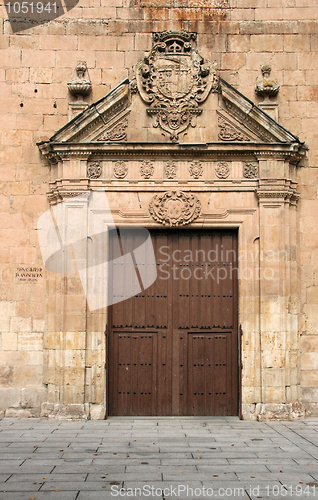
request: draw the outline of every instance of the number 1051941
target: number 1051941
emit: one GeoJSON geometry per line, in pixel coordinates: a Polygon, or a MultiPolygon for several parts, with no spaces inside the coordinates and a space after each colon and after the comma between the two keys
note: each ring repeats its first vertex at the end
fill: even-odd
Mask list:
{"type": "Polygon", "coordinates": [[[45,2],[47,3],[39,2],[29,2],[25,1],[19,2],[9,2],[5,4],[8,14],[24,14],[28,15],[33,14],[56,14],[57,12],[58,6],[56,2],[45,2]]]}

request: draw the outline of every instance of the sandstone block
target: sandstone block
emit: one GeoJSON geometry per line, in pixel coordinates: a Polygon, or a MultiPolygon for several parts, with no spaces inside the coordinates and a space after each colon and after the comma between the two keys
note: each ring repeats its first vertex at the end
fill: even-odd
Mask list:
{"type": "Polygon", "coordinates": [[[24,332],[31,332],[31,318],[17,317],[13,317],[11,318],[10,327],[10,331],[15,333],[24,332]]]}
{"type": "Polygon", "coordinates": [[[105,419],[105,407],[102,405],[90,404],[89,407],[89,415],[91,420],[101,420],[105,419]]]}
{"type": "Polygon", "coordinates": [[[31,388],[22,388],[21,391],[21,407],[24,408],[40,408],[42,402],[46,400],[46,397],[47,391],[45,387],[33,387],[31,388]]]}
{"type": "Polygon", "coordinates": [[[231,52],[238,52],[242,53],[245,52],[249,52],[250,48],[250,36],[248,35],[229,35],[228,38],[228,51],[231,52]]]}
{"type": "Polygon", "coordinates": [[[4,411],[8,408],[13,406],[14,405],[19,406],[20,400],[20,389],[18,388],[13,388],[4,387],[0,388],[0,411],[4,411]]]}
{"type": "Polygon", "coordinates": [[[29,418],[33,416],[31,412],[28,410],[22,409],[18,409],[10,408],[5,411],[5,417],[8,418],[29,418]]]}
{"type": "Polygon", "coordinates": [[[292,34],[288,34],[284,35],[284,51],[287,52],[310,52],[310,36],[308,35],[292,34]]]}
{"type": "Polygon", "coordinates": [[[18,336],[17,338],[17,333],[11,332],[7,332],[3,331],[2,334],[2,350],[5,351],[13,351],[17,350],[17,342],[18,336]]]}

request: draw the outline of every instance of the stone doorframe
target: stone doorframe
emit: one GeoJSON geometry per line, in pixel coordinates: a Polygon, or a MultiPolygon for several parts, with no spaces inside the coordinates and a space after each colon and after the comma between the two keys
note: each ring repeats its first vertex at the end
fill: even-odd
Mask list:
{"type": "MultiPolygon", "coordinates": [[[[180,191],[199,200],[200,210],[190,222],[181,216],[180,225],[189,223],[188,228],[237,228],[239,237],[239,323],[242,329],[241,352],[242,369],[241,410],[243,418],[260,419],[269,417],[294,418],[302,415],[300,396],[298,317],[299,312],[297,227],[296,207],[298,198],[296,179],[297,164],[301,157],[301,145],[285,143],[257,144],[164,144],[58,143],[50,142],[39,146],[48,161],[52,175],[48,196],[51,207],[63,201],[65,221],[78,206],[74,207],[74,196],[105,189],[115,224],[119,226],[141,226],[147,228],[161,228],[170,221],[160,219],[152,209],[153,201],[163,194],[180,191]]],[[[91,312],[87,306],[79,276],[67,273],[66,268],[64,273],[58,274],[47,272],[48,311],[44,347],[45,367],[43,383],[48,386],[48,401],[42,405],[42,416],[99,419],[106,416],[106,357],[107,307],[91,312]]],[[[105,216],[101,213],[99,219],[100,228],[105,229],[105,216]]],[[[87,205],[84,199],[81,208],[84,218],[87,205]]]]}

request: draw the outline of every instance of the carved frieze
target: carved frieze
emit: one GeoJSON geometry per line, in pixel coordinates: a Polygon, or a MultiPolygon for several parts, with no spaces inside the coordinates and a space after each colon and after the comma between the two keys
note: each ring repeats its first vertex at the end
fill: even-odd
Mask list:
{"type": "Polygon", "coordinates": [[[140,172],[141,176],[147,179],[151,178],[154,172],[154,167],[153,162],[150,161],[150,160],[147,160],[143,161],[140,167],[140,172]]]}
{"type": "Polygon", "coordinates": [[[237,127],[228,121],[222,114],[218,113],[218,124],[220,129],[219,134],[219,138],[224,141],[250,141],[250,137],[245,133],[237,127]]]}
{"type": "Polygon", "coordinates": [[[125,178],[127,176],[128,172],[128,167],[125,161],[117,161],[114,166],[113,172],[115,177],[121,179],[125,178]]]}
{"type": "Polygon", "coordinates": [[[165,176],[169,179],[175,179],[177,175],[177,167],[173,161],[169,161],[164,167],[165,176]]]}
{"type": "Polygon", "coordinates": [[[100,177],[102,172],[102,168],[100,164],[100,162],[96,161],[94,162],[92,162],[88,163],[87,170],[87,177],[91,179],[96,179],[100,177]]]}
{"type": "Polygon", "coordinates": [[[202,176],[203,172],[203,168],[200,161],[194,161],[190,164],[189,169],[190,176],[194,178],[194,179],[198,179],[202,176]]]}
{"type": "MultiPolygon", "coordinates": [[[[147,110],[148,114],[154,118],[154,127],[159,127],[164,134],[168,134],[173,142],[177,142],[180,133],[185,131],[189,126],[196,127],[196,117],[203,111],[199,106],[208,96],[211,90],[218,91],[218,79],[216,75],[216,64],[203,59],[195,47],[196,34],[184,31],[167,31],[154,34],[153,41],[153,46],[149,56],[135,66],[136,85],[143,101],[149,106],[147,110]]],[[[130,87],[133,91],[134,84],[130,87]]]]}
{"type": "Polygon", "coordinates": [[[218,178],[223,179],[227,178],[229,176],[230,172],[230,168],[227,162],[219,162],[215,168],[215,173],[218,178]]]}
{"type": "Polygon", "coordinates": [[[128,127],[128,120],[129,119],[125,118],[115,125],[115,126],[108,130],[102,133],[97,139],[97,141],[105,142],[109,141],[116,142],[123,141],[127,140],[126,128],[128,127]]]}
{"type": "Polygon", "coordinates": [[[152,200],[149,206],[149,211],[154,220],[162,224],[171,226],[180,226],[188,224],[198,217],[201,211],[201,204],[199,200],[195,195],[186,193],[181,191],[169,191],[159,195],[155,195],[152,200]]]}
{"type": "Polygon", "coordinates": [[[256,163],[250,162],[245,162],[244,166],[243,167],[243,176],[246,178],[250,179],[254,179],[258,177],[258,166],[256,163]]]}

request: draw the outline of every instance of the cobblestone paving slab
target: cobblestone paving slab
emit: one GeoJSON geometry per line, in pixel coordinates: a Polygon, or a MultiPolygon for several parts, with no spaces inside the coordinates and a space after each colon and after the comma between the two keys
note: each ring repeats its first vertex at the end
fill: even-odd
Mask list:
{"type": "Polygon", "coordinates": [[[52,421],[37,419],[4,419],[0,421],[0,500],[110,500],[114,498],[198,500],[207,499],[272,500],[285,498],[304,499],[318,498],[318,419],[311,419],[295,422],[250,422],[232,418],[111,418],[105,421],[52,421]]]}

